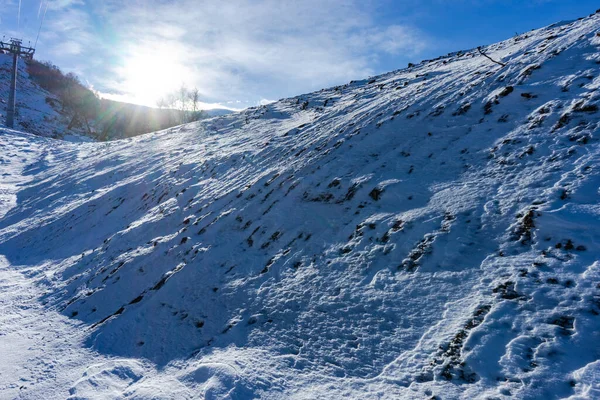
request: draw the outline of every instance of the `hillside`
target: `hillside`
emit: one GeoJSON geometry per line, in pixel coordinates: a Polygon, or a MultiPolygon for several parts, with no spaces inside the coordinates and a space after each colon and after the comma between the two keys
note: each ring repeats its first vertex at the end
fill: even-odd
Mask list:
{"type": "Polygon", "coordinates": [[[461,398],[587,399],[600,397],[600,186],[599,103],[600,71],[600,13],[577,21],[560,23],[481,48],[489,57],[507,64],[504,68],[473,50],[462,51],[391,73],[229,115],[129,139],[103,143],[68,143],[5,130],[0,132],[0,216],[0,314],[0,349],[8,361],[0,370],[0,397],[33,399],[70,398],[340,399],[461,398]]]}
{"type": "MultiPolygon", "coordinates": [[[[58,98],[42,88],[32,80],[28,72],[25,60],[20,59],[18,65],[17,86],[18,90],[17,99],[17,113],[15,117],[15,129],[42,136],[61,138],[74,141],[87,141],[91,139],[86,137],[85,130],[81,128],[67,129],[69,122],[68,116],[61,112],[60,102],[58,98]]],[[[0,54],[0,127],[5,127],[6,112],[10,86],[12,63],[12,57],[7,54],[0,54]]]]}
{"type": "MultiPolygon", "coordinates": [[[[19,66],[17,92],[17,113],[15,121],[15,128],[28,133],[71,141],[89,141],[122,139],[179,125],[182,119],[181,111],[171,109],[160,109],[99,98],[88,88],[79,82],[77,76],[65,75],[53,64],[19,59],[19,66]],[[69,105],[60,94],[67,93],[71,96],[69,105]],[[87,114],[86,118],[81,117],[81,113],[87,114]]],[[[10,86],[12,56],[0,53],[0,126],[5,126],[6,109],[10,86]]],[[[202,119],[233,113],[226,109],[202,110],[202,119]]]]}

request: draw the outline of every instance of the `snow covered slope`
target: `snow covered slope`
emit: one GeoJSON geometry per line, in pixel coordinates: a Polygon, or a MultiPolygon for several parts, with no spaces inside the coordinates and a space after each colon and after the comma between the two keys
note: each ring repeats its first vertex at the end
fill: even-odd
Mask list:
{"type": "Polygon", "coordinates": [[[600,147],[598,142],[600,85],[600,13],[575,22],[557,24],[481,49],[506,67],[491,62],[474,50],[459,52],[392,73],[222,117],[122,141],[84,144],[64,143],[8,131],[0,133],[2,184],[6,214],[0,221],[1,277],[14,294],[0,298],[1,336],[26,338],[31,357],[14,356],[0,379],[0,397],[45,398],[202,398],[213,399],[466,398],[596,398],[600,396],[600,147]],[[10,279],[14,271],[21,271],[21,280],[10,279]]]}
{"type": "MultiPolygon", "coordinates": [[[[57,97],[42,88],[30,78],[25,61],[21,58],[18,65],[17,86],[17,113],[15,117],[15,128],[27,132],[46,137],[56,137],[74,141],[90,141],[91,139],[85,136],[85,132],[77,129],[67,130],[69,119],[58,111],[60,102],[57,97]]],[[[10,82],[12,66],[12,56],[8,54],[0,54],[0,126],[6,126],[5,122],[7,106],[7,101],[10,89],[10,82]]]]}

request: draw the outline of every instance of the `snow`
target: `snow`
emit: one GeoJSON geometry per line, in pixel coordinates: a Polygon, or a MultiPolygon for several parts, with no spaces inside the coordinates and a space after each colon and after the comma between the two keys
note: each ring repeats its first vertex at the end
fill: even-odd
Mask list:
{"type": "MultiPolygon", "coordinates": [[[[57,97],[42,88],[29,76],[26,61],[21,58],[18,63],[17,86],[17,111],[15,115],[15,129],[21,130],[41,136],[59,138],[67,141],[78,142],[88,142],[92,141],[83,130],[77,128],[67,129],[70,121],[67,116],[58,111],[60,103],[57,97]]],[[[0,78],[0,103],[0,126],[5,126],[8,96],[10,89],[12,64],[13,60],[11,54],[0,54],[0,70],[2,78],[0,78]]]]}
{"type": "Polygon", "coordinates": [[[7,355],[0,369],[0,398],[140,399],[179,398],[234,399],[445,398],[597,398],[600,355],[599,164],[597,91],[600,78],[597,33],[600,29],[600,14],[588,18],[537,30],[482,49],[491,57],[508,65],[503,68],[470,49],[403,70],[228,115],[130,139],[105,143],[69,143],[6,130],[0,131],[0,213],[1,297],[1,350],[7,355]]]}

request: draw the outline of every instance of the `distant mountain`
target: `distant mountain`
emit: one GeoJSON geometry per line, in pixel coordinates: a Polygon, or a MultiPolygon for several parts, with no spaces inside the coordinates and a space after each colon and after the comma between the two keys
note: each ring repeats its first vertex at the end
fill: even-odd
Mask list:
{"type": "Polygon", "coordinates": [[[0,129],[0,353],[0,398],[55,399],[488,399],[600,399],[600,13],[582,19],[533,31],[478,49],[459,51],[400,70],[216,118],[114,142],[73,144],[0,129]]]}
{"type": "Polygon", "coordinates": [[[236,111],[234,111],[227,109],[211,109],[209,110],[205,110],[203,111],[209,118],[227,115],[234,113],[236,111]]]}

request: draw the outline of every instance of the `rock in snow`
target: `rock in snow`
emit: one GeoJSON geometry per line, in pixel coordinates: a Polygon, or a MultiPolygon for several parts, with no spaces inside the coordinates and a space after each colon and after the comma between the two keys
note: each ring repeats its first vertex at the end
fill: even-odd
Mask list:
{"type": "Polygon", "coordinates": [[[486,55],[507,65],[503,68],[474,50],[462,51],[395,72],[225,116],[130,139],[105,143],[69,143],[7,130],[0,131],[0,350],[0,397],[94,399],[204,398],[208,399],[473,398],[583,399],[600,397],[600,147],[598,142],[600,85],[600,13],[578,21],[550,26],[481,49],[486,55]]]}

